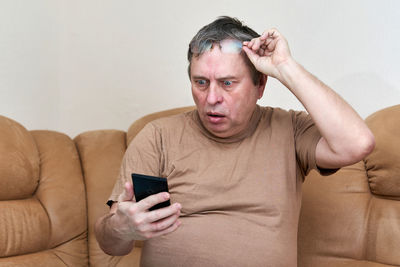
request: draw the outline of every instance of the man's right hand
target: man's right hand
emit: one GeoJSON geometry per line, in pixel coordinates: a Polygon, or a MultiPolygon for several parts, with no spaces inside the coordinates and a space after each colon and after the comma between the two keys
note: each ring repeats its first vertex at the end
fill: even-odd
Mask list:
{"type": "Polygon", "coordinates": [[[124,191],[119,198],[118,202],[113,204],[111,211],[114,215],[110,219],[110,225],[119,239],[127,241],[138,240],[146,240],[155,237],[167,234],[176,230],[181,223],[178,219],[180,215],[181,206],[179,203],[175,203],[168,207],[163,208],[151,211],[148,210],[156,204],[167,201],[170,197],[169,193],[165,192],[152,195],[138,202],[134,201],[132,184],[126,182],[124,191]]]}

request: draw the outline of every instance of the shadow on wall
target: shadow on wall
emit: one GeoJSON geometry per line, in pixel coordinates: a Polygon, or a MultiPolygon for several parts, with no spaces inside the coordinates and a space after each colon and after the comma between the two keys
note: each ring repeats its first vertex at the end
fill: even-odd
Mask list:
{"type": "Polygon", "coordinates": [[[374,73],[355,73],[343,77],[343,78],[336,81],[331,86],[359,113],[361,117],[366,118],[374,112],[383,108],[398,104],[400,104],[400,84],[397,88],[387,83],[379,76],[374,73]]]}

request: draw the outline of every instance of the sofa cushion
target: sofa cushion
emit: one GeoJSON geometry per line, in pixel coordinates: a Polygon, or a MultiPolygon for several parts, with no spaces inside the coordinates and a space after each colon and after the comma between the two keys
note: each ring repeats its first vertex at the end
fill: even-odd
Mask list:
{"type": "Polygon", "coordinates": [[[372,115],[366,119],[366,122],[374,132],[376,143],[376,148],[372,154],[366,157],[365,162],[368,179],[372,194],[378,195],[382,197],[400,200],[400,118],[400,105],[396,106],[384,109],[372,115]]]}
{"type": "Polygon", "coordinates": [[[31,134],[22,126],[16,122],[0,115],[0,196],[0,200],[12,200],[23,199],[32,196],[38,185],[39,181],[39,153],[33,138],[31,134]]]}
{"type": "Polygon", "coordinates": [[[33,259],[42,259],[42,266],[55,266],[63,264],[70,266],[87,266],[86,217],[86,208],[85,191],[79,158],[73,141],[66,135],[59,133],[47,131],[39,131],[29,132],[19,124],[4,117],[0,117],[0,191],[1,198],[0,205],[0,241],[0,265],[15,266],[21,265],[32,266],[38,266],[33,259]]]}

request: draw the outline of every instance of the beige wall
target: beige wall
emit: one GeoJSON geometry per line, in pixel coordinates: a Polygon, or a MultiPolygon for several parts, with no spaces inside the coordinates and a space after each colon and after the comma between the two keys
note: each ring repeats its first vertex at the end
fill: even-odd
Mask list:
{"type": "MultiPolygon", "coordinates": [[[[238,17],[259,32],[273,26],[278,28],[288,39],[293,55],[299,62],[342,95],[363,117],[383,107],[400,103],[400,1],[392,0],[374,1],[354,0],[323,1],[319,0],[299,1],[280,0],[236,1],[135,1],[75,0],[69,1],[39,0],[35,1],[0,0],[0,114],[17,120],[29,129],[49,129],[65,132],[71,136],[87,130],[110,128],[126,130],[132,121],[148,113],[164,109],[193,104],[187,74],[186,50],[189,41],[200,27],[221,15],[230,15],[238,17]]],[[[260,104],[299,109],[303,109],[295,98],[278,82],[270,79],[267,85],[267,90],[260,104]]]]}

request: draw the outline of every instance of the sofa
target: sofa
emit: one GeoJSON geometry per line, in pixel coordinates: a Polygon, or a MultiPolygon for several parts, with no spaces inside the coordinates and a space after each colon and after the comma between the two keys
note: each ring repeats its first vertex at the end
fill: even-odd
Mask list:
{"type": "MultiPolygon", "coordinates": [[[[116,257],[107,255],[99,248],[94,235],[94,222],[109,209],[105,204],[118,174],[121,161],[128,144],[147,122],[160,117],[190,110],[194,107],[184,107],[151,114],[134,122],[127,131],[111,130],[99,130],[82,133],[73,139],[62,133],[46,130],[29,131],[12,119],[0,115],[0,266],[139,266],[142,242],[137,242],[134,249],[129,255],[116,257]]],[[[373,153],[357,164],[344,168],[329,176],[321,176],[313,171],[307,176],[303,186],[303,203],[300,217],[298,247],[298,266],[400,266],[400,105],[378,111],[365,120],[376,136],[376,147],[373,153]]]]}

